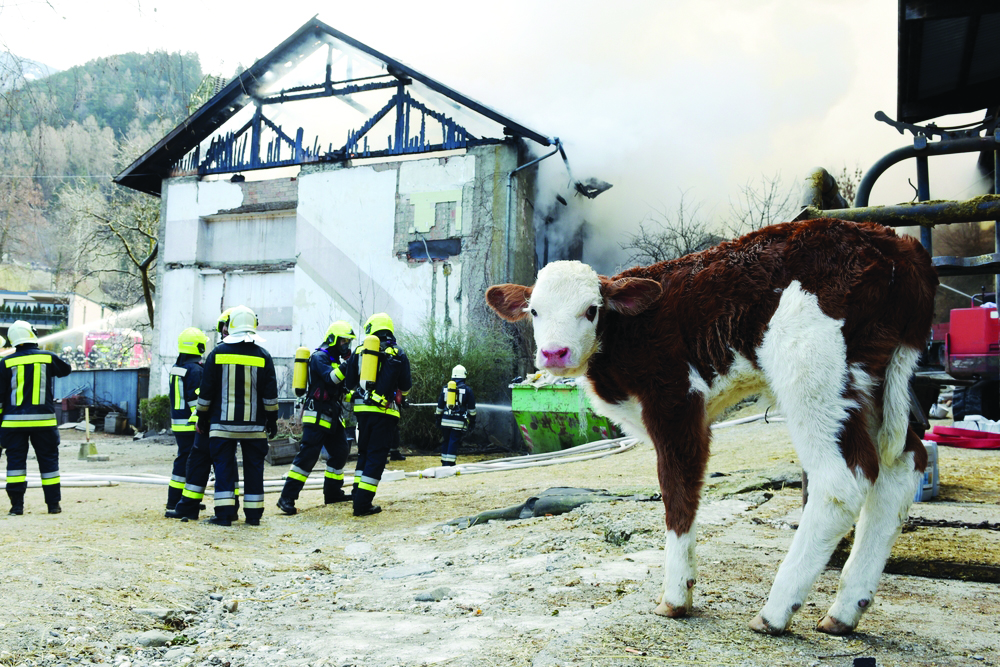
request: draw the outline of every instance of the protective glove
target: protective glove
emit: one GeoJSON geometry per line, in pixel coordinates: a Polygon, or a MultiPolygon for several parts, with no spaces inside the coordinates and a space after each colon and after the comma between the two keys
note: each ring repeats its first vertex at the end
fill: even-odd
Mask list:
{"type": "Polygon", "coordinates": [[[470,432],[474,429],[476,420],[474,418],[470,418],[467,424],[466,428],[466,432],[470,432]]]}
{"type": "Polygon", "coordinates": [[[268,419],[266,423],[265,429],[268,439],[272,439],[276,438],[278,430],[277,423],[277,419],[268,419]]]}
{"type": "Polygon", "coordinates": [[[208,435],[210,428],[210,420],[207,413],[199,413],[198,416],[196,426],[196,433],[203,435],[208,435]]]}

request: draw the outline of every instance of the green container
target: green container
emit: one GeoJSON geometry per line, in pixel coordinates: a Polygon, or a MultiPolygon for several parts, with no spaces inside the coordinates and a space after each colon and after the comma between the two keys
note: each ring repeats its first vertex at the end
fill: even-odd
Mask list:
{"type": "Polygon", "coordinates": [[[535,386],[528,384],[509,385],[512,391],[512,410],[526,444],[533,453],[552,452],[599,440],[622,436],[620,429],[606,418],[594,413],[583,389],[573,384],[558,384],[535,386]]]}

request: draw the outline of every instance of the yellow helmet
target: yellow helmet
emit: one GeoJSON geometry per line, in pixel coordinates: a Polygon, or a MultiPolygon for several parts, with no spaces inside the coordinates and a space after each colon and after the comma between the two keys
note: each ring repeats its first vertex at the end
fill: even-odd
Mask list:
{"type": "Polygon", "coordinates": [[[240,305],[229,310],[229,331],[231,335],[240,334],[255,334],[258,323],[257,316],[250,308],[240,305]]]}
{"type": "Polygon", "coordinates": [[[394,335],[394,328],[393,321],[387,313],[382,312],[372,315],[365,323],[364,331],[367,336],[384,330],[394,335]]]}
{"type": "Polygon", "coordinates": [[[204,354],[208,339],[202,330],[194,327],[190,327],[183,330],[178,337],[178,353],[193,354],[199,355],[204,354]]]}
{"type": "Polygon", "coordinates": [[[33,326],[29,323],[23,320],[17,320],[12,324],[8,330],[8,335],[11,345],[16,346],[32,342],[37,342],[37,336],[33,326]]]}
{"type": "Polygon", "coordinates": [[[326,331],[324,338],[324,345],[332,345],[337,342],[337,338],[350,339],[357,338],[350,324],[343,320],[339,320],[332,323],[326,331]]]}
{"type": "Polygon", "coordinates": [[[233,309],[232,307],[222,312],[219,317],[217,323],[217,333],[222,334],[223,327],[227,327],[229,323],[231,313],[233,309]]]}

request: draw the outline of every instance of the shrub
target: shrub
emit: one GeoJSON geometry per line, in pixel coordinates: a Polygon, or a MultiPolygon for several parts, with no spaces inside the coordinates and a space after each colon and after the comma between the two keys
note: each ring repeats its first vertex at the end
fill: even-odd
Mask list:
{"type": "MultiPolygon", "coordinates": [[[[473,331],[448,327],[442,333],[432,324],[421,336],[404,332],[400,333],[400,342],[410,361],[413,386],[408,396],[409,403],[436,403],[441,390],[450,378],[453,367],[460,363],[467,369],[469,386],[473,389],[478,403],[510,402],[509,384],[515,372],[515,345],[511,338],[499,328],[484,328],[473,331]]],[[[400,435],[402,442],[418,449],[437,449],[440,439],[440,432],[436,425],[434,408],[406,408],[401,412],[400,435]]]]}
{"type": "Polygon", "coordinates": [[[139,410],[140,416],[143,426],[146,430],[152,430],[159,431],[170,427],[170,405],[168,396],[164,395],[158,395],[150,398],[141,399],[139,403],[139,410]]]}

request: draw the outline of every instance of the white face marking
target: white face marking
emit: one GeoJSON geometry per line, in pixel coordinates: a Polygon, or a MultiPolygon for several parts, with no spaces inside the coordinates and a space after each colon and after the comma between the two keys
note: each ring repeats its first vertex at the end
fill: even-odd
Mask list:
{"type": "Polygon", "coordinates": [[[596,327],[602,302],[599,276],[591,267],[576,261],[560,261],[548,264],[540,271],[529,300],[528,311],[532,319],[536,346],[536,366],[558,376],[578,376],[586,373],[588,360],[598,349],[596,327]]]}

